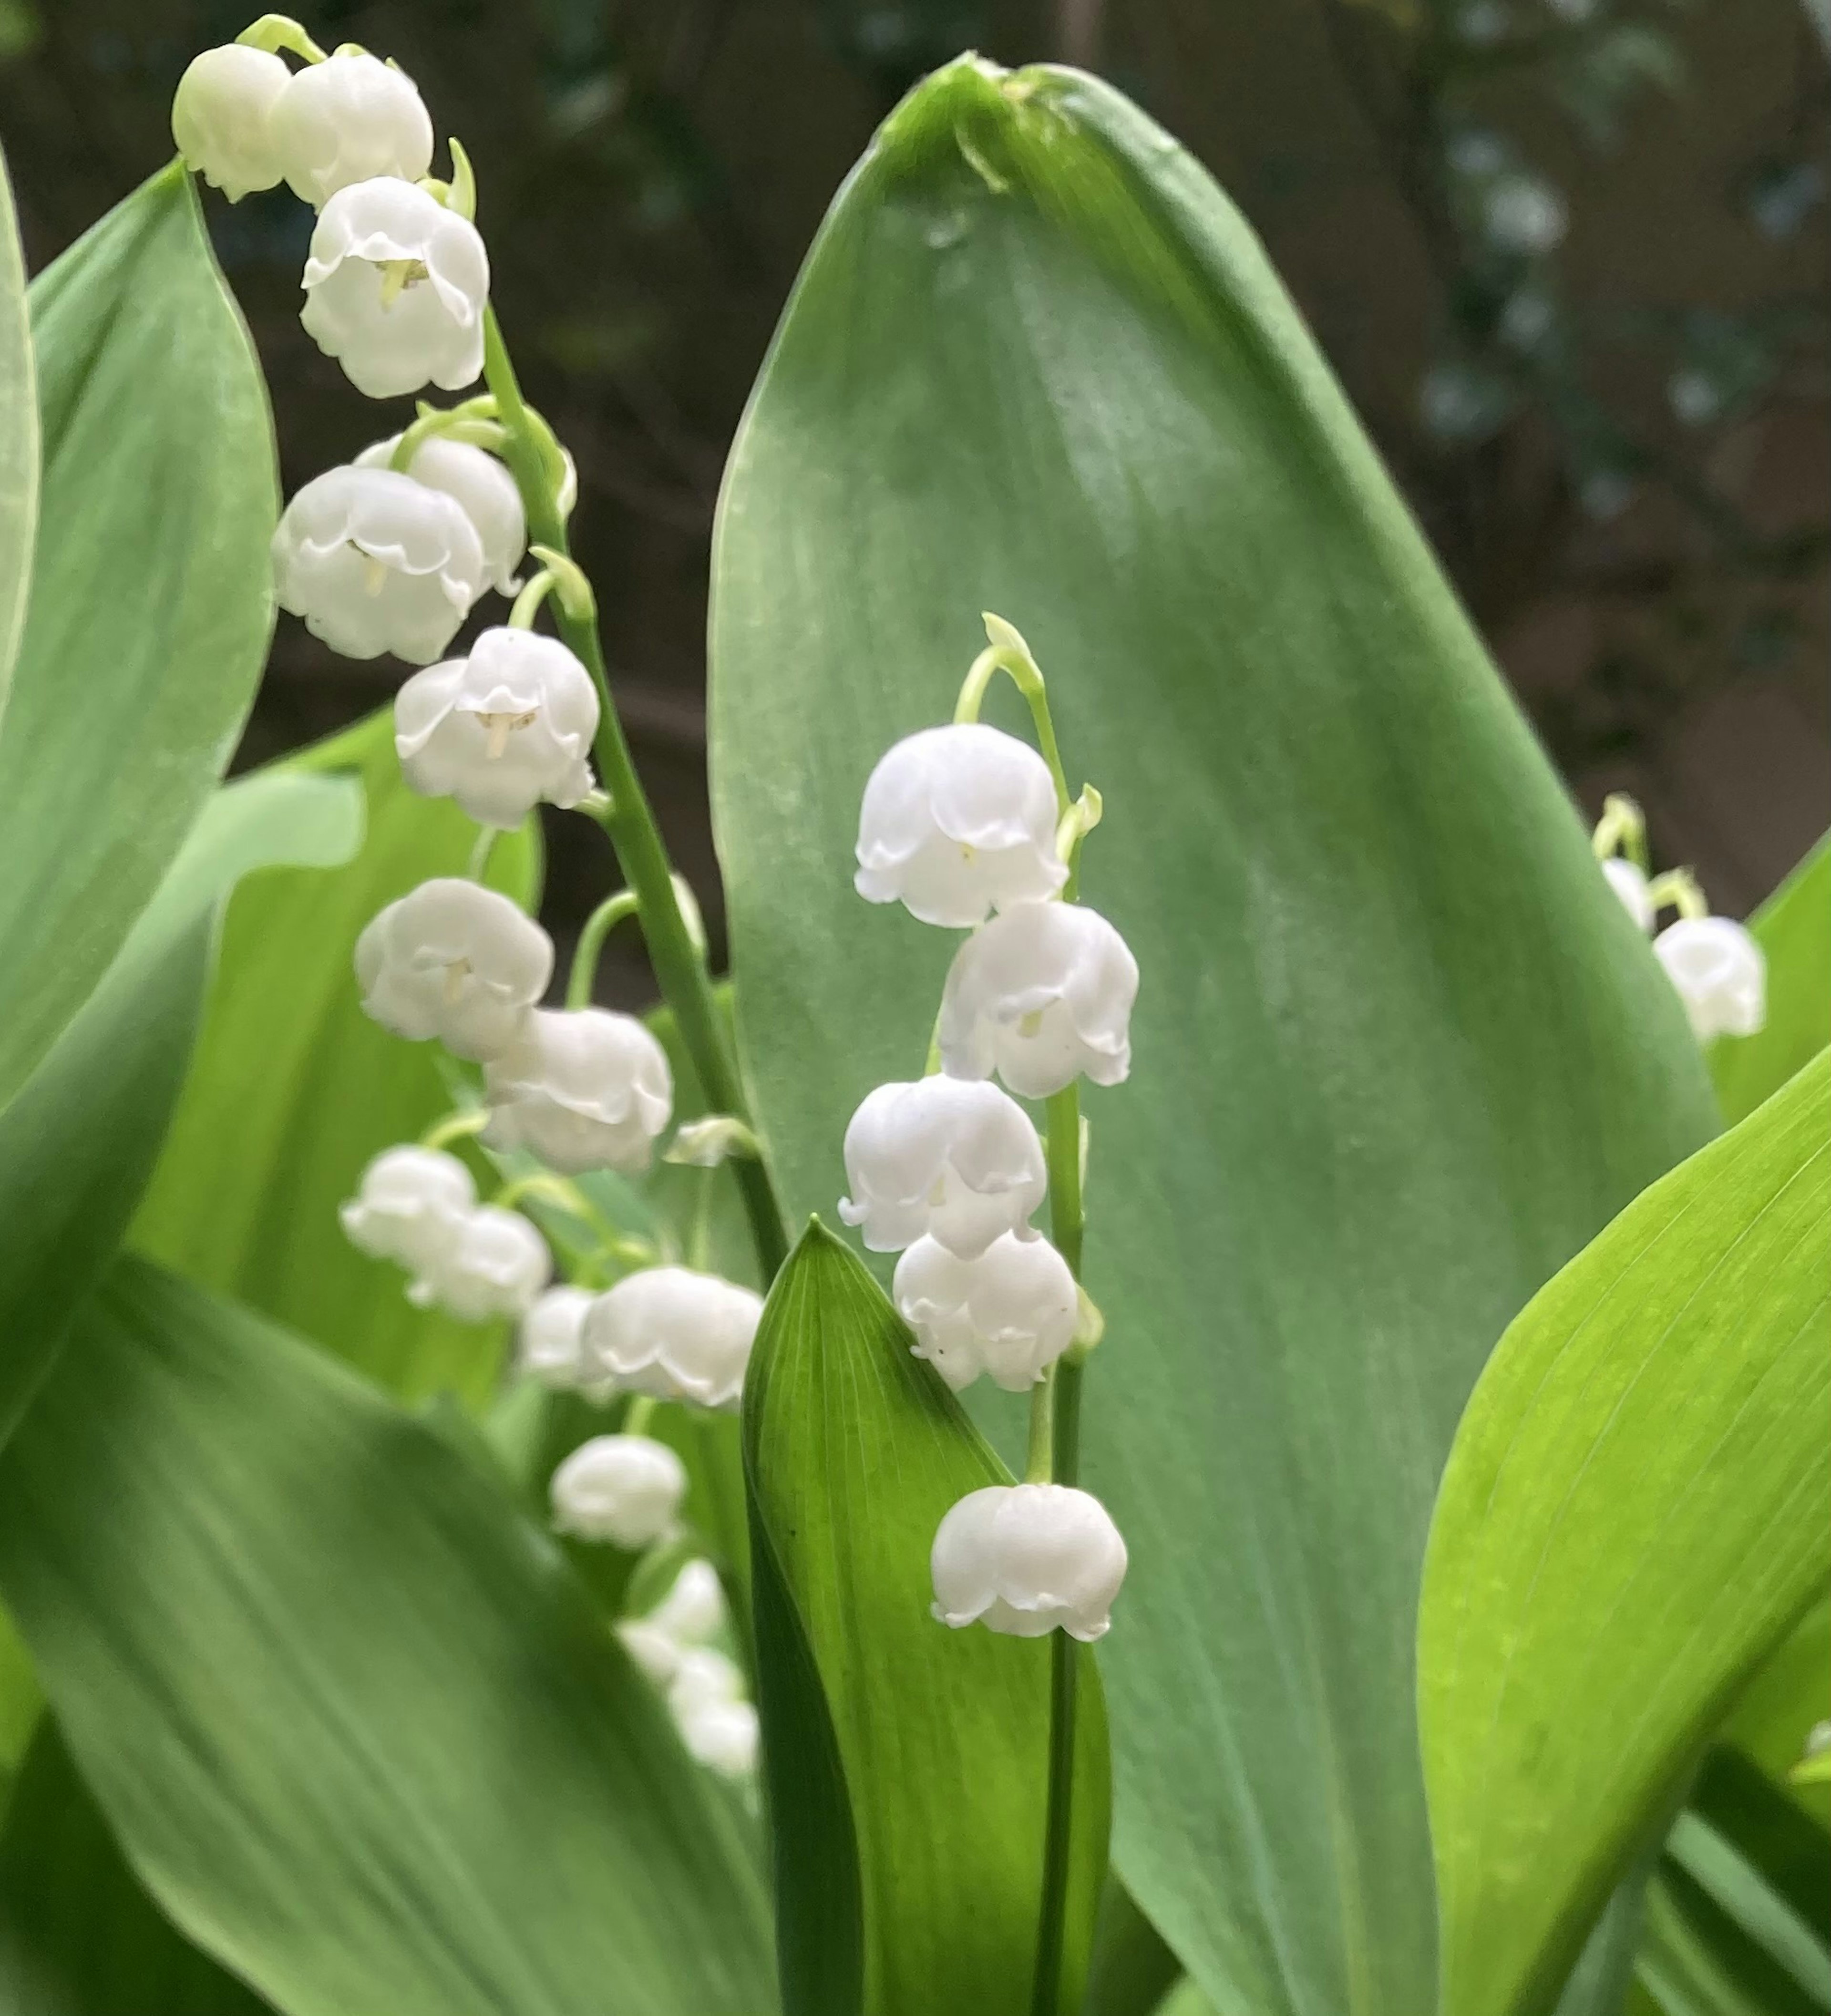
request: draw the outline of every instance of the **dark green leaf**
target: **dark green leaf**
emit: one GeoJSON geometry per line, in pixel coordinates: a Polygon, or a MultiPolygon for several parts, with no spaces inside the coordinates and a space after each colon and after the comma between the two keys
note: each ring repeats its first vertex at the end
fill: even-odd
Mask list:
{"type": "Polygon", "coordinates": [[[1755,1676],[1721,1733],[1724,1741],[1739,1748],[1783,1788],[1795,1803],[1825,1827],[1831,1827],[1831,1783],[1796,1784],[1789,1775],[1805,1755],[1808,1737],[1818,1723],[1831,1721],[1831,1599],[1811,1611],[1755,1676]]]}
{"type": "Polygon", "coordinates": [[[9,182],[0,161],[0,716],[3,716],[25,611],[31,578],[39,476],[38,418],[25,275],[9,182]]]}
{"type": "Polygon", "coordinates": [[[1710,1047],[1709,1062],[1726,1120],[1732,1124],[1754,1110],[1831,1041],[1831,836],[1826,837],[1750,920],[1768,959],[1768,1012],[1765,1026],[1755,1037],[1721,1039],[1710,1047]]]}

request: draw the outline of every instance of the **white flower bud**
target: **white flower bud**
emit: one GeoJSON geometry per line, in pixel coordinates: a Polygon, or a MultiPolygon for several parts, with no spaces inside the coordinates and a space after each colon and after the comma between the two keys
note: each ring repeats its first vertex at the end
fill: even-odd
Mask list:
{"type": "Polygon", "coordinates": [[[1649,893],[1648,877],[1634,862],[1622,856],[1605,858],[1599,865],[1608,884],[1639,929],[1650,932],[1656,916],[1649,893]]]}
{"type": "Polygon", "coordinates": [[[919,1239],[903,1254],[895,1269],[893,1292],[898,1309],[918,1337],[913,1355],[933,1364],[952,1390],[962,1391],[984,1372],[1006,1391],[1026,1392],[1074,1341],[1078,1312],[1077,1287],[1067,1263],[1055,1247],[1039,1235],[1009,1233],[995,1240],[977,1258],[962,1261],[931,1237],[919,1239]]]}
{"type": "Polygon", "coordinates": [[[371,1161],[362,1174],[357,1197],[340,1207],[340,1222],[351,1243],[369,1256],[393,1261],[416,1276],[424,1276],[443,1264],[454,1251],[477,1204],[474,1183],[463,1163],[443,1150],[405,1145],[387,1149],[371,1161]]]}
{"type": "Polygon", "coordinates": [[[646,1618],[621,1621],[615,1628],[617,1636],[640,1671],[656,1687],[666,1687],[679,1667],[684,1649],[671,1635],[646,1618]]]}
{"type": "Polygon", "coordinates": [[[396,746],[407,782],[423,796],[451,796],[469,816],[482,824],[512,830],[542,800],[564,807],[575,806],[593,787],[588,755],[599,718],[599,702],[590,675],[574,653],[556,639],[517,628],[495,628],[482,632],[467,657],[430,667],[406,681],[395,701],[396,746]]]}
{"type": "Polygon", "coordinates": [[[233,203],[250,192],[270,189],[280,180],[282,170],[272,124],[273,110],[290,81],[290,73],[278,55],[232,43],[204,51],[190,63],[180,80],[172,102],[171,120],[174,140],[187,167],[200,173],[233,203]]]}
{"type": "Polygon", "coordinates": [[[517,1365],[521,1372],[557,1391],[579,1390],[592,1384],[582,1340],[583,1319],[594,1298],[589,1290],[564,1283],[545,1291],[522,1319],[518,1332],[517,1365]]]}
{"type": "Polygon", "coordinates": [[[433,126],[418,89],[401,71],[367,53],[341,52],[291,74],[272,113],[273,142],[289,185],[300,198],[320,209],[335,193],[374,178],[396,177],[412,184],[427,175],[432,161],[433,126]]]}
{"type": "Polygon", "coordinates": [[[552,1275],[551,1256],[541,1236],[528,1219],[512,1210],[484,1204],[462,1219],[455,1244],[408,1288],[408,1298],[419,1307],[437,1305],[462,1321],[480,1322],[498,1317],[519,1318],[530,1309],[552,1275]]]}
{"type": "Polygon", "coordinates": [[[861,812],[855,887],[869,902],[901,901],[918,920],[955,928],[979,924],[992,909],[1048,898],[1061,887],[1068,872],[1056,853],[1056,797],[1047,765],[1028,743],[980,723],[959,723],[921,731],[896,743],[876,765],[866,783],[861,812]]]}
{"type": "Polygon", "coordinates": [[[710,1706],[739,1701],[743,1697],[743,1676],[734,1663],[722,1653],[710,1648],[692,1648],[684,1651],[669,1687],[669,1703],[677,1716],[710,1706]]]}
{"type": "Polygon", "coordinates": [[[898,1251],[927,1233],[961,1258],[975,1258],[1002,1234],[1023,1226],[1041,1201],[1048,1184],[1042,1148],[1034,1126],[1016,1103],[995,1086],[938,1075],[878,1086],[861,1103],[847,1127],[843,1152],[851,1197],[840,1200],[839,1213],[847,1224],[862,1227],[864,1244],[872,1251],[898,1251]]]}
{"type": "Polygon", "coordinates": [[[752,1291],[719,1278],[678,1266],[662,1266],[630,1274],[596,1298],[585,1321],[585,1347],[597,1374],[623,1390],[716,1409],[736,1405],[762,1308],[761,1298],[752,1291]]]}
{"type": "Polygon", "coordinates": [[[754,1772],[759,1749],[760,1724],[757,1711],[749,1701],[741,1701],[708,1702],[676,1712],[676,1721],[684,1745],[696,1762],[728,1778],[743,1778],[754,1772]]]}
{"type": "Polygon", "coordinates": [[[431,383],[448,390],[469,386],[483,371],[484,311],[489,286],[489,262],[482,238],[472,224],[410,182],[383,176],[354,183],[329,198],[314,231],[304,276],[303,326],[322,350],[340,362],[354,387],[369,397],[383,399],[412,392],[431,383]]]}
{"type": "Polygon", "coordinates": [[[449,497],[397,472],[340,465],[304,485],[289,502],[272,538],[272,548],[280,604],[305,621],[307,628],[344,657],[366,661],[387,652],[412,664],[426,664],[444,650],[485,585],[484,559],[477,533],[465,511],[449,497]]]}
{"type": "Polygon", "coordinates": [[[365,1013],[394,1032],[413,1042],[437,1038],[459,1057],[478,1062],[497,1056],[516,1040],[552,976],[554,949],[546,932],[507,897],[466,879],[444,877],[430,880],[381,910],[358,938],[353,959],[365,1013]]]}
{"type": "MultiPolygon", "coordinates": [[[[516,590],[517,572],[526,555],[527,531],[524,508],[516,481],[499,458],[472,444],[435,435],[423,441],[415,452],[406,473],[415,482],[451,497],[463,510],[479,535],[487,581],[500,594],[510,596],[516,590]]],[[[363,449],[354,466],[387,469],[400,438],[397,435],[363,449]]]]}
{"type": "Polygon", "coordinates": [[[640,1550],[674,1531],[689,1481],[680,1457],[666,1445],[640,1435],[610,1435],[594,1438],[573,1451],[555,1471],[549,1485],[552,1523],[556,1530],[589,1541],[610,1541],[626,1550],[640,1550]]]}
{"type": "Polygon", "coordinates": [[[976,1490],[949,1509],[937,1532],[931,1556],[935,1618],[955,1629],[981,1622],[995,1632],[1024,1637],[1042,1636],[1059,1625],[1077,1640],[1092,1642],[1109,1629],[1109,1611],[1127,1571],[1127,1550],[1111,1518],[1098,1499],[1077,1489],[1047,1483],[976,1490]]]}
{"type": "Polygon", "coordinates": [[[641,1022],[628,1015],[588,1008],[567,1011],[534,1010],[518,1042],[485,1066],[485,1096],[493,1111],[483,1138],[493,1149],[530,1151],[552,1169],[570,1175],[603,1168],[638,1174],[649,1166],[653,1141],[666,1127],[671,1111],[672,1079],[665,1052],[641,1022]]]}
{"type": "Polygon", "coordinates": [[[1095,1085],[1116,1085],[1130,1069],[1129,1019],[1139,985],[1139,967],[1121,935],[1103,917],[1082,905],[1054,902],[1020,905],[984,925],[960,947],[947,977],[940,1017],[939,1046],[949,1075],[980,1080],[995,1071],[1013,1092],[1040,1100],[1063,1089],[1083,1073],[1095,1085]]]}
{"type": "Polygon", "coordinates": [[[1760,945],[1742,925],[1727,917],[1680,918],[1660,933],[1653,946],[1685,1004],[1693,1031],[1700,1042],[1724,1036],[1747,1037],[1760,1031],[1766,1020],[1766,962],[1760,945]]]}
{"type": "Polygon", "coordinates": [[[722,1589],[718,1573],[709,1561],[690,1560],[682,1568],[667,1596],[649,1615],[649,1622],[669,1635],[682,1647],[707,1644],[723,1629],[726,1618],[722,1589]]]}

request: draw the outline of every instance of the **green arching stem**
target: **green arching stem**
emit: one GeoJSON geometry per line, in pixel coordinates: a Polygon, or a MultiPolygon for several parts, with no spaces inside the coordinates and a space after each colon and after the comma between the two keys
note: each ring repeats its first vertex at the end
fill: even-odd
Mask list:
{"type": "Polygon", "coordinates": [[[501,837],[500,830],[492,826],[480,826],[467,864],[465,879],[481,883],[486,876],[490,859],[497,840],[501,837]]]}
{"type": "Polygon", "coordinates": [[[1646,841],[1645,816],[1636,801],[1624,794],[1610,794],[1605,798],[1603,815],[1592,834],[1592,848],[1598,860],[1606,860],[1621,851],[1644,876],[1650,872],[1650,860],[1646,841]]]}
{"type": "Polygon", "coordinates": [[[297,20],[279,13],[267,13],[257,19],[235,38],[237,44],[277,54],[283,50],[298,56],[308,64],[318,64],[327,59],[327,52],[316,43],[297,20]]]}
{"type": "Polygon", "coordinates": [[[1689,869],[1682,869],[1665,872],[1648,883],[1647,899],[1654,913],[1668,905],[1676,909],[1681,918],[1693,920],[1707,916],[1710,913],[1708,901],[1693,873],[1689,869]]]}
{"type": "Polygon", "coordinates": [[[637,1395],[631,1399],[626,1409],[618,1432],[633,1435],[643,1434],[653,1418],[658,1404],[656,1399],[653,1395],[637,1395]]]}
{"type": "Polygon", "coordinates": [[[390,455],[388,466],[394,473],[407,473],[417,452],[430,439],[454,436],[462,430],[469,430],[480,426],[494,425],[495,401],[487,394],[466,401],[454,408],[440,409],[422,402],[415,418],[397,438],[390,455]]]}
{"type": "Polygon", "coordinates": [[[604,899],[592,913],[581,931],[569,972],[565,1003],[568,1010],[587,1008],[592,1004],[596,969],[603,943],[611,929],[622,920],[639,914],[639,904],[633,891],[625,888],[604,899]]]}
{"type": "Polygon", "coordinates": [[[1056,789],[1059,815],[1067,816],[1072,802],[1049,711],[1043,676],[1020,634],[1002,619],[988,613],[983,617],[992,643],[976,658],[962,686],[953,718],[956,724],[976,723],[990,681],[1002,670],[1010,678],[1030,708],[1041,751],[1056,789]]]}
{"type": "Polygon", "coordinates": [[[531,629],[538,610],[556,585],[558,578],[553,570],[545,567],[532,576],[521,588],[513,603],[505,627],[513,629],[531,629]]]}
{"type": "MultiPolygon", "coordinates": [[[[709,974],[681,911],[664,845],[635,767],[611,694],[597,624],[568,612],[562,603],[557,614],[561,637],[588,669],[600,695],[601,717],[594,750],[599,775],[611,801],[601,818],[641,908],[649,957],[710,1110],[729,1113],[754,1125],[750,1105],[718,1013],[709,974]]],[[[565,524],[556,501],[566,464],[556,441],[525,403],[493,307],[485,307],[485,376],[505,433],[502,455],[521,489],[534,540],[560,555],[569,553],[565,524]]],[[[735,1170],[763,1274],[772,1279],[787,1254],[782,1217],[765,1163],[757,1159],[738,1163],[735,1170]]]]}
{"type": "Polygon", "coordinates": [[[480,1107],[451,1113],[428,1129],[421,1136],[418,1146],[430,1150],[444,1150],[451,1143],[479,1133],[489,1121],[488,1109],[480,1107]]]}

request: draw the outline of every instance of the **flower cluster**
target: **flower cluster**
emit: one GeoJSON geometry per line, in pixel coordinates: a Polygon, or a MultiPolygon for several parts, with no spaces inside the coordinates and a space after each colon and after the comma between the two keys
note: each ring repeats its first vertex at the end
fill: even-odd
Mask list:
{"type": "MultiPolygon", "coordinates": [[[[1031,1222],[1049,1188],[1045,1145],[1015,1095],[1052,1102],[1079,1082],[1114,1085],[1130,1071],[1129,1024],[1139,973],[1123,938],[1103,916],[1072,900],[1074,859],[1094,812],[1070,806],[1059,772],[1026,743],[969,718],[910,735],[883,756],[865,786],[857,849],[856,889],[872,902],[900,902],[918,921],[969,931],[946,976],[930,1075],[876,1087],[856,1109],[843,1142],[849,1192],[838,1208],[872,1251],[899,1252],[892,1292],[923,1358],[957,1391],[984,1375],[1009,1391],[1032,1392],[1081,1342],[1088,1305],[1067,1258],[1031,1222]]],[[[1059,1625],[1082,1639],[1101,1636],[1126,1566],[1124,1544],[1097,1499],[1063,1485],[1035,1481],[974,1492],[946,1515],[933,1543],[934,1615],[944,1622],[1032,1636],[1059,1625]]],[[[1016,677],[1040,698],[1041,680],[1013,632],[989,620],[994,650],[1018,653],[1016,677]]],[[[1078,1104],[1051,1121],[1078,1129],[1078,1104]]]]}
{"type": "Polygon", "coordinates": [[[757,1710],[744,1697],[743,1675],[715,1642],[726,1632],[726,1614],[718,1576],[709,1561],[695,1559],[683,1565],[668,1593],[653,1610],[619,1626],[617,1636],[636,1665],[664,1694],[687,1749],[698,1761],[727,1777],[746,1777],[754,1769],[759,1743],[757,1710]]]}

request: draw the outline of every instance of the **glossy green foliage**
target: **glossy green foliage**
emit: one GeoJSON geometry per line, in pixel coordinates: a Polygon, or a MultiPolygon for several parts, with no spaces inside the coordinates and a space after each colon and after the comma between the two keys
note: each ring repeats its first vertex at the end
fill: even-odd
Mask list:
{"type": "Polygon", "coordinates": [[[33,284],[31,304],[43,459],[37,543],[23,638],[0,734],[0,1103],[10,1097],[101,976],[135,916],[147,903],[225,765],[261,671],[273,610],[268,541],[276,509],[273,455],[264,385],[244,329],[214,264],[190,181],[174,165],[120,204],[33,284]]]}
{"type": "Polygon", "coordinates": [[[361,797],[347,780],[271,774],[225,787],[209,803],[163,883],[98,986],[0,1118],[0,1219],[9,1229],[0,1250],[0,1440],[10,1429],[54,1355],[70,1314],[110,1262],[157,1157],[196,1033],[222,902],[241,876],[290,862],[304,880],[352,855],[361,834],[361,797]]]}
{"type": "MultiPolygon", "coordinates": [[[[363,1015],[351,961],[356,935],[383,905],[434,875],[462,876],[477,830],[449,803],[415,797],[401,779],[387,709],[286,763],[287,773],[315,777],[349,772],[361,781],[369,812],[362,852],[339,874],[274,876],[241,893],[230,908],[219,967],[197,1052],[165,1148],[131,1236],[138,1251],[311,1337],[386,1386],[410,1399],[450,1388],[476,1403],[487,1395],[502,1348],[502,1327],[466,1325],[409,1305],[399,1269],[357,1253],[340,1231],[336,1205],[352,1194],[365,1163],[384,1147],[415,1139],[451,1104],[435,1046],[406,1044],[363,1015]]],[[[491,855],[490,882],[528,905],[539,882],[538,837],[532,828],[500,840],[491,855]]]]}
{"type": "Polygon", "coordinates": [[[660,1704],[622,1656],[552,1545],[447,1445],[318,1350],[142,1262],[125,1262],[78,1318],[63,1355],[0,1465],[0,1589],[19,1621],[78,1766],[136,1870],[173,1922],[289,2016],[761,2016],[772,2004],[764,1896],[740,1826],[679,1748],[660,1704]]]}
{"type": "Polygon", "coordinates": [[[26,280],[9,182],[0,162],[0,716],[3,716],[26,607],[36,522],[39,470],[39,432],[26,280]]]}
{"type": "MultiPolygon", "coordinates": [[[[1023,631],[1045,671],[1071,781],[1100,787],[1106,816],[1084,855],[1085,895],[1124,932],[1143,969],[1130,1082],[1092,1094],[1088,1283],[1109,1325],[1088,1375],[1085,1477],[1118,1517],[1133,1566],[1102,1664],[1113,1712],[1116,1859],[1127,1883],[1217,2006],[1276,2016],[1418,2016],[1436,1991],[1435,1903],[1416,1736],[1414,1633],[1419,1572],[1433,1494],[1465,1399],[1493,1342],[1534,1291],[1642,1186],[1703,1140],[1714,1123],[1708,1082],[1668,984],[1597,873],[1578,823],[1247,229],[1196,164],[1112,89],[1074,74],[955,64],[918,87],[843,190],[801,275],[733,454],[715,543],[711,758],[746,1060],[790,1216],[833,1208],[846,1119],[872,1084],[919,1074],[953,938],[853,894],[852,850],[865,776],[897,736],[948,718],[990,608],[1023,631]]],[[[996,690],[987,715],[1027,733],[1022,708],[996,690]]]]}
{"type": "Polygon", "coordinates": [[[1649,1189],[1535,1298],[1501,1342],[1459,1430],[1433,1527],[1420,1625],[1422,1731],[1442,1892],[1445,2007],[1456,2016],[1534,2016],[1556,1985],[1635,1841],[1749,1676],[1831,1575],[1831,1056],[1824,1057],[1732,1132],[1649,1189]]]}
{"type": "MultiPolygon", "coordinates": [[[[810,1227],[772,1290],[745,1384],[745,1454],[757,1514],[758,1625],[784,1952],[815,1951],[829,1971],[811,1987],[790,1975],[784,1993],[789,2016],[928,2016],[939,2010],[1021,2016],[1030,2011],[1045,1821],[1050,1658],[1049,1642],[947,1629],[931,1618],[928,1550],[942,1515],[969,1491],[1009,1479],[932,1370],[912,1357],[908,1331],[851,1251],[817,1224],[810,1227]],[[844,1945],[844,1921],[829,1871],[856,1846],[862,1992],[821,1944],[844,1945]],[[790,1717],[818,1722],[817,1702],[784,1701],[793,1689],[823,1696],[837,1758],[790,1717]],[[848,1805],[850,1820],[808,1800],[808,1784],[848,1805]]],[[[1082,1654],[1071,1926],[1076,1928],[1060,2007],[1076,2011],[1103,1872],[1107,1816],[1106,1733],[1096,1668],[1082,1654]]]]}
{"type": "Polygon", "coordinates": [[[1711,1046],[1708,1060],[1726,1120],[1732,1124],[1750,1113],[1831,1041],[1831,837],[1826,837],[1749,921],[1768,960],[1768,1010],[1765,1026],[1753,1038],[1722,1038],[1711,1046]]]}

